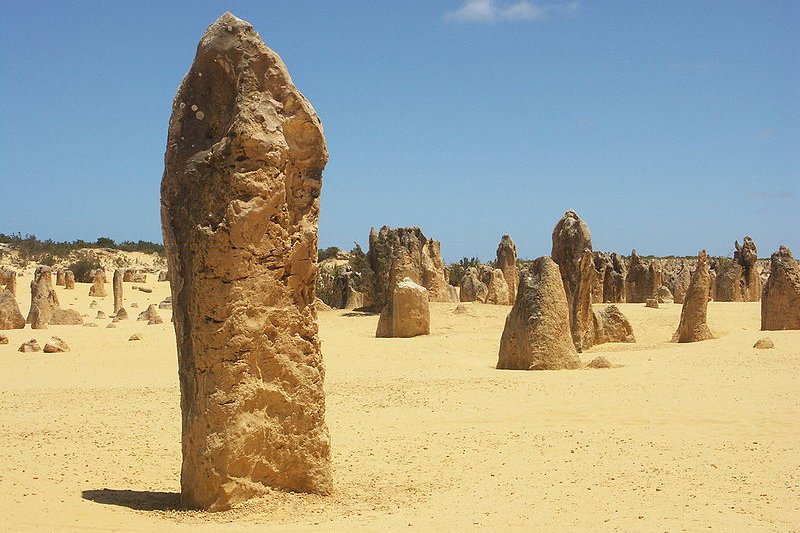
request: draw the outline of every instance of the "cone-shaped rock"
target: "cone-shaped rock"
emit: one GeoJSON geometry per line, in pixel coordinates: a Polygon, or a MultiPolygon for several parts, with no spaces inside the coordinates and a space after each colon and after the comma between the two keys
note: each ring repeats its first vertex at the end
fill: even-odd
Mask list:
{"type": "Polygon", "coordinates": [[[315,297],[317,233],[322,172],[328,157],[321,124],[313,108],[294,86],[280,57],[265,45],[251,25],[227,13],[208,28],[198,46],[196,56],[174,99],[161,190],[163,234],[170,274],[181,388],[183,461],[181,479],[182,502],[188,506],[218,510],[275,488],[291,491],[329,493],[331,486],[329,435],[325,424],[324,371],[314,305],[315,297]]]}
{"type": "Polygon", "coordinates": [[[793,330],[800,329],[800,266],[794,258],[789,248],[781,246],[778,251],[772,254],[770,266],[770,275],[763,288],[761,303],[761,330],[793,330]]]}
{"type": "Polygon", "coordinates": [[[580,367],[580,362],[570,334],[569,315],[566,296],[559,266],[548,257],[541,257],[532,263],[527,273],[523,273],[518,288],[516,301],[506,321],[501,339],[497,369],[544,370],[571,369],[580,367]]]}
{"type": "Polygon", "coordinates": [[[0,330],[23,329],[25,325],[26,321],[21,312],[15,297],[6,287],[0,290],[0,330]]]}
{"type": "Polygon", "coordinates": [[[517,260],[517,252],[515,244],[509,235],[503,235],[496,252],[496,267],[502,271],[508,288],[509,296],[509,304],[513,304],[515,300],[517,287],[519,283],[519,270],[516,264],[517,260]]]}
{"type": "Polygon", "coordinates": [[[90,286],[89,296],[98,297],[103,297],[107,296],[107,293],[105,287],[106,278],[105,271],[101,269],[95,269],[92,275],[93,277],[93,283],[91,287],[90,286]]]}
{"type": "Polygon", "coordinates": [[[59,302],[55,291],[52,287],[52,280],[51,269],[49,266],[39,265],[34,274],[34,278],[31,282],[31,304],[27,320],[31,325],[32,329],[46,329],[52,318],[54,311],[59,308],[59,302]]]}
{"type": "Polygon", "coordinates": [[[65,270],[65,289],[69,289],[70,290],[74,289],[75,279],[74,274],[71,270],[67,270],[66,272],[65,270]]]}
{"type": "Polygon", "coordinates": [[[575,345],[579,352],[592,346],[594,329],[591,305],[591,294],[595,275],[591,236],[588,226],[574,211],[568,210],[556,225],[552,234],[552,248],[551,257],[559,265],[569,307],[571,332],[575,345]]]}
{"type": "Polygon", "coordinates": [[[679,326],[672,340],[682,343],[700,341],[714,338],[707,325],[706,319],[710,278],[708,257],[704,249],[699,253],[695,271],[691,278],[688,290],[683,303],[679,326]]]}

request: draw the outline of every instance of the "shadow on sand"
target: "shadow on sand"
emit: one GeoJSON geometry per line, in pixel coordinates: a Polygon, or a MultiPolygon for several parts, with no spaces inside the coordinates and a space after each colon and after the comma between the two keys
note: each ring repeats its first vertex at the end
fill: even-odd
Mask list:
{"type": "Polygon", "coordinates": [[[139,491],[131,490],[119,490],[107,489],[87,490],[82,491],[82,498],[97,503],[127,507],[136,510],[154,511],[155,510],[181,510],[180,499],[180,493],[172,492],[139,491]]]}

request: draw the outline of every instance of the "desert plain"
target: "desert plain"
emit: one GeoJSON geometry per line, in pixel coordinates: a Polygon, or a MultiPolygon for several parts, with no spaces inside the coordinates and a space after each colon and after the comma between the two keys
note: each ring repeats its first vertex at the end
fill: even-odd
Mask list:
{"type": "MultiPolygon", "coordinates": [[[[169,296],[169,284],[147,275],[152,294],[134,290],[126,281],[124,303],[131,317],[108,330],[109,319],[94,319],[98,309],[112,315],[112,298],[89,298],[89,284],[77,283],[74,291],[55,286],[62,308],[76,308],[99,327],[62,326],[4,331],[10,342],[0,348],[0,530],[12,532],[55,531],[193,532],[398,531],[624,531],[661,532],[800,531],[800,331],[760,331],[760,302],[708,302],[708,323],[717,339],[681,345],[670,341],[680,318],[681,305],[617,304],[633,325],[636,344],[602,344],[579,355],[583,364],[601,354],[611,361],[613,368],[542,372],[496,370],[499,341],[510,306],[466,303],[467,313],[453,314],[456,304],[431,303],[431,335],[412,338],[374,338],[378,315],[344,310],[320,311],[318,318],[326,371],[327,422],[331,436],[334,491],[328,496],[274,492],[225,512],[209,513],[180,509],[181,419],[175,338],[169,310],[160,310],[164,324],[137,323],[137,313],[169,296]],[[20,344],[35,336],[42,345],[52,334],[62,337],[72,348],[67,354],[19,353],[20,344]],[[767,335],[776,348],[757,351],[752,344],[767,335]]],[[[30,270],[18,278],[17,300],[24,314],[29,305],[30,270]]]]}

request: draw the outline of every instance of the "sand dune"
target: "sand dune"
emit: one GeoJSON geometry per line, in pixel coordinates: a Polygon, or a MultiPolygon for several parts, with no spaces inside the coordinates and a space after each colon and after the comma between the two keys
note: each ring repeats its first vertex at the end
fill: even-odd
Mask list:
{"type": "MultiPolygon", "coordinates": [[[[495,371],[503,320],[511,307],[467,304],[468,314],[452,314],[453,304],[431,304],[431,336],[404,339],[374,339],[377,316],[341,311],[321,312],[319,319],[327,370],[328,421],[332,438],[335,493],[328,497],[277,493],[234,510],[215,514],[178,510],[180,455],[180,414],[175,345],[169,311],[161,311],[165,324],[149,326],[135,320],[137,313],[168,295],[168,285],[150,276],[151,294],[134,291],[125,283],[125,304],[132,318],[110,330],[89,306],[92,299],[110,315],[112,298],[89,298],[87,284],[77,284],[75,292],[57,288],[62,307],[74,306],[100,327],[51,326],[48,330],[5,331],[11,342],[0,347],[0,509],[6,531],[567,531],[799,531],[800,523],[800,331],[768,332],[777,348],[757,351],[751,347],[759,337],[759,303],[709,303],[709,325],[719,339],[682,345],[668,342],[681,316],[679,304],[651,310],[640,304],[619,304],[634,326],[637,344],[603,344],[580,356],[585,364],[600,352],[618,367],[610,369],[545,372],[495,371]],[[52,333],[64,338],[73,350],[66,354],[21,354],[15,350],[33,336],[43,344],[52,333]],[[142,334],[142,341],[127,341],[134,331],[142,334]]],[[[24,313],[29,306],[28,276],[20,278],[18,298],[24,313]]]]}

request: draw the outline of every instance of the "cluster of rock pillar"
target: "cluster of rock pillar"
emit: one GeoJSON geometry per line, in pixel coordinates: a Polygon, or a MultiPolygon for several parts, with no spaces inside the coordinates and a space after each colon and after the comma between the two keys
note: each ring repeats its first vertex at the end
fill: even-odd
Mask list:
{"type": "Polygon", "coordinates": [[[328,158],[321,123],[314,110],[292,83],[281,57],[265,46],[251,25],[227,13],[208,28],[198,46],[194,62],[182,82],[173,103],[161,190],[162,227],[170,274],[181,391],[182,441],[181,499],[186,506],[218,510],[273,489],[327,494],[331,488],[329,433],[325,424],[324,370],[316,320],[315,295],[317,232],[322,173],[328,158]]]}

